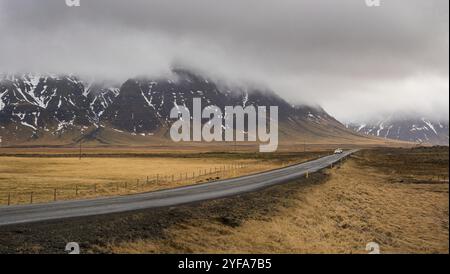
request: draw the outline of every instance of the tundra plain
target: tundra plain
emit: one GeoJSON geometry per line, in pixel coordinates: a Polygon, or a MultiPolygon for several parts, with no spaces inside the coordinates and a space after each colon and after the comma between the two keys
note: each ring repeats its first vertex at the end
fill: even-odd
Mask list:
{"type": "Polygon", "coordinates": [[[85,154],[80,158],[71,150],[50,150],[46,152],[40,150],[33,152],[4,154],[0,159],[0,205],[10,205],[49,202],[56,200],[66,200],[130,194],[164,189],[200,183],[244,175],[273,169],[310,160],[331,153],[328,151],[314,152],[266,154],[255,155],[254,153],[242,152],[194,153],[189,152],[149,153],[142,153],[136,154],[131,151],[95,151],[85,154]]]}
{"type": "Polygon", "coordinates": [[[222,199],[175,207],[118,214],[64,220],[26,225],[19,225],[0,228],[0,253],[63,253],[64,244],[71,241],[79,242],[83,253],[368,253],[365,249],[368,242],[378,242],[382,253],[449,253],[449,240],[448,147],[429,148],[380,148],[360,151],[338,166],[286,184],[272,187],[258,192],[222,199]]]}

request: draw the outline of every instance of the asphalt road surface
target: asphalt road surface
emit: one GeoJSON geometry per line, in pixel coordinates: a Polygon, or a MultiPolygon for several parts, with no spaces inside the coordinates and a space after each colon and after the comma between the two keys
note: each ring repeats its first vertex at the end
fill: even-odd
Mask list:
{"type": "Polygon", "coordinates": [[[304,176],[307,172],[312,173],[325,168],[355,152],[355,149],[341,154],[331,155],[304,163],[275,170],[237,178],[171,189],[125,196],[69,201],[65,201],[43,204],[12,206],[0,207],[0,226],[19,224],[78,217],[124,212],[145,209],[172,206],[226,197],[254,191],[274,185],[291,181],[304,176]]]}

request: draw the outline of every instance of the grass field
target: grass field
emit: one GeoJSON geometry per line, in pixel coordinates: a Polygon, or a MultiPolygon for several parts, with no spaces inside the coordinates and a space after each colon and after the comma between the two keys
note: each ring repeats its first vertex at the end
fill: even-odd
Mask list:
{"type": "MultiPolygon", "coordinates": [[[[73,241],[80,243],[82,253],[366,253],[366,243],[373,242],[379,243],[381,253],[449,253],[449,189],[448,176],[449,148],[419,148],[415,149],[381,149],[361,151],[351,157],[341,165],[289,183],[234,197],[175,207],[116,214],[6,227],[0,227],[0,253],[63,253],[65,243],[73,241]]],[[[257,161],[277,163],[293,156],[274,155],[257,161]]],[[[215,159],[227,159],[237,156],[230,154],[215,159]]]]}
{"type": "MultiPolygon", "coordinates": [[[[374,242],[379,244],[383,253],[449,253],[449,243],[448,148],[438,149],[393,150],[365,151],[359,153],[341,167],[328,172],[326,182],[322,184],[308,184],[304,187],[297,188],[296,193],[281,200],[276,213],[269,218],[258,213],[254,217],[227,223],[220,219],[202,218],[193,219],[174,226],[167,230],[164,238],[159,240],[142,240],[130,241],[108,245],[103,252],[124,253],[264,253],[368,253],[365,249],[367,243],[374,242]]],[[[284,187],[293,189],[293,185],[284,187]]],[[[238,216],[243,213],[234,213],[238,216]]]]}
{"type": "Polygon", "coordinates": [[[171,153],[163,155],[159,154],[141,154],[137,155],[128,153],[116,154],[108,157],[104,154],[92,154],[81,158],[64,156],[68,154],[61,152],[56,154],[13,155],[6,157],[0,157],[0,205],[33,203],[46,202],[55,200],[77,199],[98,196],[117,195],[156,190],[238,176],[281,167],[281,166],[304,161],[321,156],[327,153],[288,153],[273,155],[258,155],[247,153],[213,153],[197,154],[187,153],[179,154],[171,153]]]}

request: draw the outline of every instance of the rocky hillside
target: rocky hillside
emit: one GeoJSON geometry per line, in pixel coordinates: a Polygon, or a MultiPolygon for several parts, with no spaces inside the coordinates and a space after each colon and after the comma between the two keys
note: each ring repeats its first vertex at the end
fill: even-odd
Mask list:
{"type": "Polygon", "coordinates": [[[0,133],[4,145],[35,142],[53,144],[67,144],[76,143],[83,139],[96,139],[102,143],[115,144],[114,138],[107,135],[127,135],[127,143],[133,140],[132,136],[149,137],[148,141],[157,136],[167,138],[167,130],[172,122],[169,115],[174,105],[184,105],[191,109],[193,98],[201,98],[203,106],[216,105],[223,109],[226,106],[247,105],[262,106],[279,106],[280,135],[285,138],[293,139],[306,138],[310,140],[319,140],[325,138],[349,140],[353,138],[364,138],[348,129],[318,106],[293,106],[269,90],[244,87],[230,87],[217,83],[185,70],[174,70],[173,77],[162,79],[132,78],[121,85],[104,82],[89,82],[72,75],[8,75],[0,77],[0,133]]]}
{"type": "Polygon", "coordinates": [[[389,139],[400,140],[418,143],[418,144],[449,145],[449,123],[422,117],[413,118],[409,117],[391,116],[390,118],[371,123],[348,124],[347,127],[359,133],[389,139]]]}

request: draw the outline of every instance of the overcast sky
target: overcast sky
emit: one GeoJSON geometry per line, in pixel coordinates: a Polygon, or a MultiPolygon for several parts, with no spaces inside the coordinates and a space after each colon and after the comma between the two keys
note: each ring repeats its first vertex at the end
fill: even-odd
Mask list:
{"type": "Polygon", "coordinates": [[[36,72],[67,73],[119,79],[141,75],[155,76],[167,73],[174,64],[192,67],[211,76],[267,85],[292,103],[318,104],[342,121],[352,121],[372,118],[395,111],[413,111],[448,120],[449,106],[449,0],[381,0],[381,6],[368,8],[364,0],[128,0],[81,0],[81,7],[70,8],[65,5],[65,0],[0,0],[0,72],[36,72]]]}

